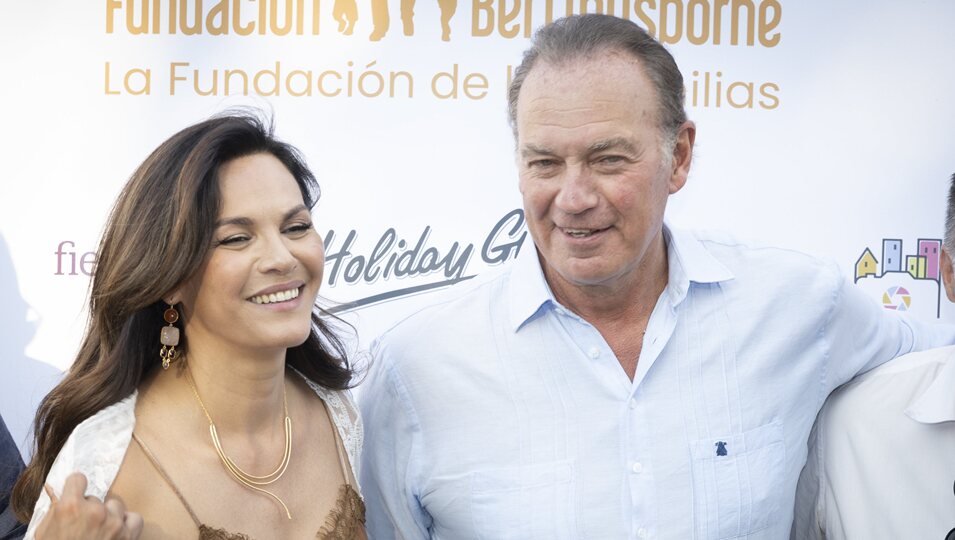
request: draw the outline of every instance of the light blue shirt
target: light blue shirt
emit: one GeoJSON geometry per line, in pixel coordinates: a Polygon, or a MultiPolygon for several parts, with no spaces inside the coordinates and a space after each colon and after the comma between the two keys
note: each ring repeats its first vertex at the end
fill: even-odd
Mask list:
{"type": "Polygon", "coordinates": [[[846,281],[835,266],[796,252],[772,248],[750,248],[731,240],[667,230],[669,282],[652,311],[634,379],[630,380],[597,329],[554,301],[530,243],[508,272],[458,297],[422,310],[385,333],[373,346],[375,361],[362,391],[362,409],[366,432],[362,478],[371,538],[505,539],[788,538],[797,479],[807,457],[807,436],[826,395],[851,377],[900,354],[955,340],[951,327],[917,325],[881,308],[846,281]]]}

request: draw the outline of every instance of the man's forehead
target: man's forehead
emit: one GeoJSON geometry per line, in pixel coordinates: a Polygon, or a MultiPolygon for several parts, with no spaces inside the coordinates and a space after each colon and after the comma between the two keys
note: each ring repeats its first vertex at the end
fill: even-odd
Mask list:
{"type": "Polygon", "coordinates": [[[656,91],[650,79],[646,76],[640,63],[634,58],[615,55],[605,62],[595,59],[581,58],[557,64],[543,63],[534,67],[525,80],[518,98],[517,107],[518,114],[531,108],[559,106],[568,112],[590,108],[598,108],[623,100],[632,100],[636,106],[641,103],[656,106],[656,91]]]}
{"type": "Polygon", "coordinates": [[[538,58],[529,72],[525,81],[535,78],[549,78],[560,77],[567,73],[584,73],[591,72],[595,74],[602,72],[609,68],[643,74],[644,68],[641,59],[630,52],[619,48],[604,48],[584,53],[570,55],[559,59],[543,56],[538,58]]]}
{"type": "MultiPolygon", "coordinates": [[[[627,51],[606,49],[597,52],[571,57],[557,63],[544,57],[537,62],[526,78],[519,94],[515,114],[516,142],[520,147],[526,142],[546,143],[539,139],[541,128],[557,128],[561,130],[571,130],[582,135],[583,127],[609,123],[621,129],[623,123],[637,130],[649,123],[656,127],[658,123],[659,105],[655,86],[646,74],[641,61],[627,51]]],[[[618,130],[614,134],[598,129],[586,129],[587,145],[606,136],[623,134],[618,130]]]]}

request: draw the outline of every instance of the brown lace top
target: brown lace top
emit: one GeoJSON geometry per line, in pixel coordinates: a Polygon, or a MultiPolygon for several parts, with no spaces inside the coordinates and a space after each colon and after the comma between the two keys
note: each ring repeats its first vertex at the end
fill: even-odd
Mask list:
{"type": "MultiPolygon", "coordinates": [[[[349,481],[349,472],[342,443],[339,438],[338,431],[333,424],[332,429],[339,458],[346,483],[341,486],[335,507],[329,511],[324,524],[315,537],[320,540],[366,540],[367,536],[364,529],[365,511],[364,502],[349,481]]],[[[155,456],[134,431],[132,438],[142,449],[150,462],[179,499],[198,528],[200,540],[252,540],[248,535],[229,532],[221,528],[216,528],[203,524],[155,456]]],[[[326,410],[331,423],[331,412],[326,410]]]]}

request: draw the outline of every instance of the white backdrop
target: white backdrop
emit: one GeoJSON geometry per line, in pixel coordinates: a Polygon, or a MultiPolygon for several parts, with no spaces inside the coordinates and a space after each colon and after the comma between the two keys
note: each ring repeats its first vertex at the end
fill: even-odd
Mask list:
{"type": "Polygon", "coordinates": [[[24,442],[35,404],[73,359],[85,322],[85,297],[102,223],[123,182],[151,150],[175,131],[233,105],[253,105],[274,111],[279,136],[302,149],[325,191],[314,216],[329,257],[322,294],[333,304],[352,305],[343,315],[358,327],[361,347],[399,318],[430,301],[455,278],[479,276],[512,257],[521,237],[520,204],[504,97],[509,67],[518,64],[529,29],[568,12],[609,10],[663,33],[687,80],[689,115],[698,125],[696,157],[687,187],[671,199],[667,217],[675,226],[717,229],[835,259],[851,280],[866,247],[872,251],[875,269],[856,283],[893,308],[903,306],[922,318],[955,320],[955,311],[941,301],[929,253],[923,271],[882,273],[882,239],[901,239],[901,255],[916,255],[919,239],[941,239],[947,181],[955,169],[951,151],[955,135],[955,2],[874,0],[734,0],[721,9],[717,0],[557,0],[419,0],[406,36],[399,0],[390,1],[390,27],[382,37],[382,0],[263,0],[39,1],[4,2],[0,26],[0,102],[5,104],[0,205],[0,411],[17,441],[24,442]],[[447,41],[442,40],[441,12],[456,4],[447,41]],[[391,256],[408,276],[382,275],[391,256]],[[339,33],[335,13],[344,13],[352,34],[339,33]],[[487,238],[493,251],[482,257],[487,238]]]}

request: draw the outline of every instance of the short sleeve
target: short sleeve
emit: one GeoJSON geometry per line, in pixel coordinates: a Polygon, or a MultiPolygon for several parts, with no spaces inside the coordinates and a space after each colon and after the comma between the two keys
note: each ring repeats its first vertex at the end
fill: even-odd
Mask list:
{"type": "Polygon", "coordinates": [[[937,323],[925,323],[896,312],[884,309],[857,287],[845,280],[833,264],[831,269],[837,282],[830,319],[824,331],[827,338],[829,365],[824,396],[859,374],[872,369],[898,356],[911,352],[948,345],[955,343],[955,326],[937,323]]]}

